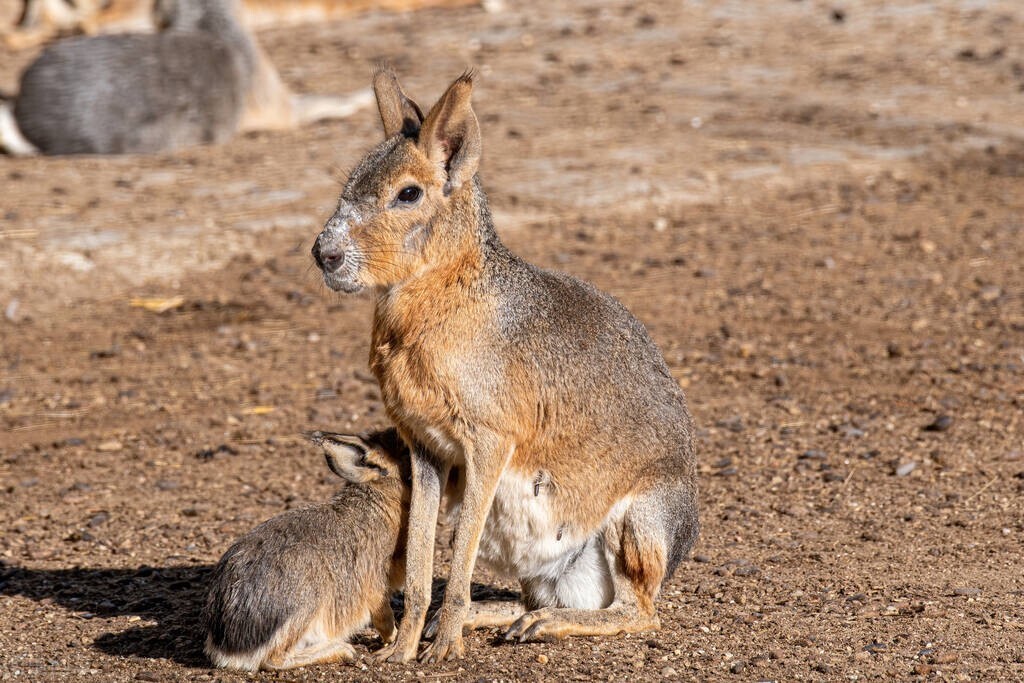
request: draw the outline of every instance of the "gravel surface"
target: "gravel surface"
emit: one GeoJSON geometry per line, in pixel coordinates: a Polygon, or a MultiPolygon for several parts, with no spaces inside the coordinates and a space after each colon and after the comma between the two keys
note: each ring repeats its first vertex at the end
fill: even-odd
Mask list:
{"type": "MultiPolygon", "coordinates": [[[[538,264],[574,273],[613,293],[646,322],[690,400],[698,425],[704,527],[694,554],[662,590],[660,633],[523,645],[501,644],[498,631],[472,633],[464,661],[431,666],[358,664],[243,677],[209,669],[196,619],[210,568],[235,537],[273,514],[330,495],[333,479],[300,432],[382,426],[380,395],[367,368],[371,300],[328,292],[311,263],[308,247],[332,208],[344,172],[381,136],[375,111],[297,131],[243,136],[228,144],[148,157],[0,160],[0,680],[62,681],[363,680],[822,680],[911,679],[1007,681],[1024,679],[1024,116],[1024,9],[1018,2],[576,2],[556,0],[398,16],[372,13],[344,23],[264,31],[260,39],[290,85],[302,92],[348,92],[365,86],[374,61],[388,58],[423,105],[469,64],[481,69],[475,103],[485,137],[484,180],[505,242],[538,264]]],[[[0,52],[0,89],[12,91],[33,53],[0,52]]],[[[439,533],[438,575],[445,573],[450,533],[439,533]]],[[[480,591],[515,587],[479,571],[480,591]]],[[[356,647],[364,655],[376,644],[367,634],[356,647]]]]}

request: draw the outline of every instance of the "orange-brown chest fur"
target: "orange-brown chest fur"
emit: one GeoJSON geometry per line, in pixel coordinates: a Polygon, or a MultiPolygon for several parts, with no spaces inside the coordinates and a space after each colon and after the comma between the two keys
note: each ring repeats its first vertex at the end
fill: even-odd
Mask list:
{"type": "Polygon", "coordinates": [[[474,407],[481,397],[473,381],[482,379],[470,369],[479,362],[479,352],[493,323],[494,304],[490,297],[475,295],[466,280],[473,268],[472,261],[465,260],[436,269],[429,275],[393,288],[381,296],[376,307],[369,365],[380,383],[383,400],[390,417],[403,435],[426,445],[437,455],[457,463],[461,461],[461,444],[465,443],[469,427],[476,419],[474,407]]]}

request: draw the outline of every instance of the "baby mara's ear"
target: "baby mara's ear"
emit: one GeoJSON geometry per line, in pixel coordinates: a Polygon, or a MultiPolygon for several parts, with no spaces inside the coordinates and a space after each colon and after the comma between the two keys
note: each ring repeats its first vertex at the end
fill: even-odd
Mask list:
{"type": "Polygon", "coordinates": [[[393,70],[387,66],[378,68],[373,78],[373,86],[386,138],[390,138],[400,133],[408,137],[417,136],[424,118],[419,106],[412,100],[405,95],[393,70]]]}
{"type": "Polygon", "coordinates": [[[444,187],[444,192],[446,196],[472,179],[478,169],[481,153],[481,135],[479,125],[471,104],[473,84],[473,72],[466,72],[452,83],[441,98],[430,111],[422,125],[418,140],[419,147],[431,162],[444,166],[448,179],[444,187]]]}
{"type": "Polygon", "coordinates": [[[314,432],[310,439],[322,447],[327,465],[335,475],[351,483],[366,483],[389,475],[389,470],[375,458],[373,449],[363,438],[353,435],[314,432]]]}

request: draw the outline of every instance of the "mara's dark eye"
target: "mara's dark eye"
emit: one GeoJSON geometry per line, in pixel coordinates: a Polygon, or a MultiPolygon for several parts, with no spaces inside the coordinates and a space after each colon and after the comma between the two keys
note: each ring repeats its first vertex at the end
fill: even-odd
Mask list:
{"type": "Polygon", "coordinates": [[[417,201],[422,195],[422,189],[414,185],[403,188],[398,194],[396,200],[401,203],[412,203],[417,201]]]}

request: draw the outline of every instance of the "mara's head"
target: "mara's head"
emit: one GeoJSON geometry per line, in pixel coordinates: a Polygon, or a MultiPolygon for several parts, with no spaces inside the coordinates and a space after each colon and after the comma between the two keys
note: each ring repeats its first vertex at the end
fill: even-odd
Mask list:
{"type": "Polygon", "coordinates": [[[480,128],[471,107],[472,75],[468,73],[455,80],[425,117],[416,103],[405,95],[393,71],[384,68],[375,75],[374,88],[386,139],[364,157],[346,181],[336,210],[316,239],[312,253],[330,289],[353,293],[367,287],[390,287],[418,273],[450,254],[464,236],[458,229],[467,225],[467,220],[451,220],[456,213],[464,214],[474,191],[473,182],[481,156],[480,128]]]}

